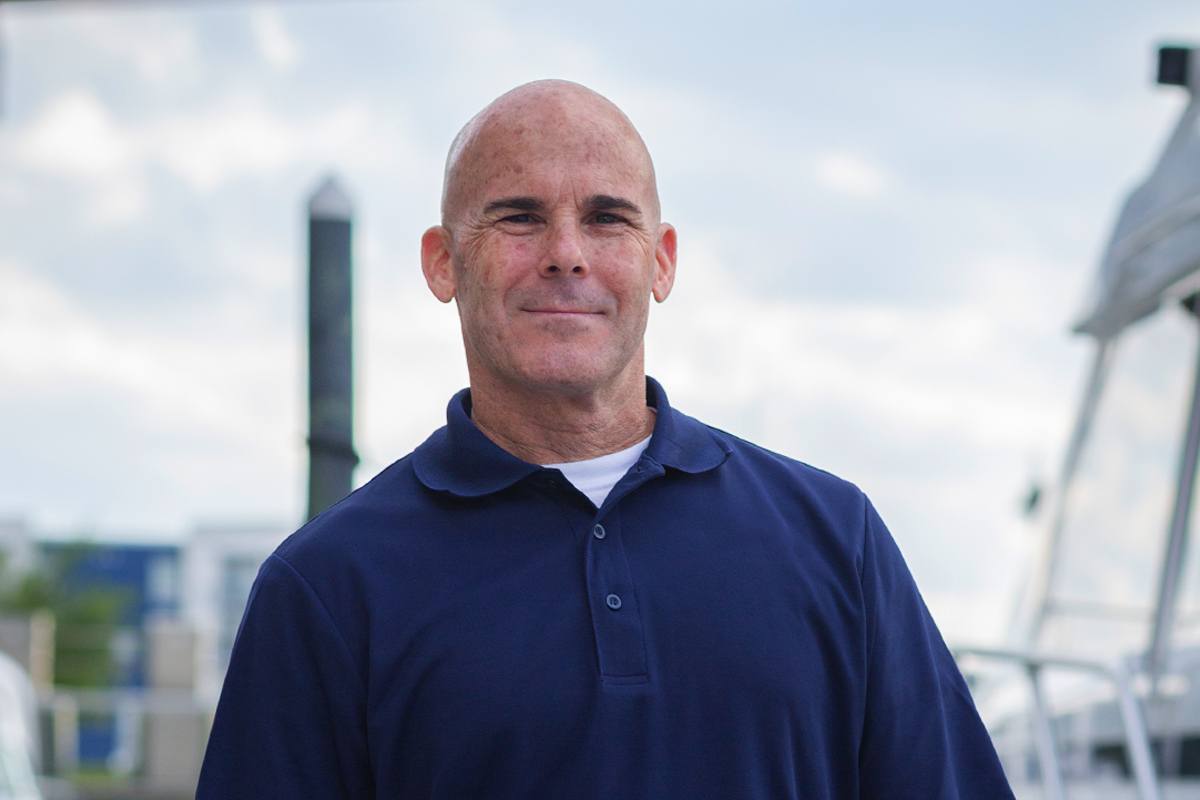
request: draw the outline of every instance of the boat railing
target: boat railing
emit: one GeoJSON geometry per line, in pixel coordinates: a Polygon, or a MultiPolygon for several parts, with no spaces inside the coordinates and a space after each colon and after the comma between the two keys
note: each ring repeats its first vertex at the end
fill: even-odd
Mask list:
{"type": "Polygon", "coordinates": [[[1046,800],[1067,800],[1065,782],[1055,741],[1043,678],[1047,670],[1092,675],[1110,683],[1115,691],[1130,764],[1139,795],[1142,800],[1162,800],[1163,794],[1155,768],[1147,726],[1140,701],[1134,691],[1134,671],[1123,661],[1112,664],[1083,659],[1051,655],[1013,649],[963,646],[954,648],[956,658],[968,657],[980,660],[1005,662],[1022,667],[1030,690],[1030,706],[1036,752],[1046,800]]]}

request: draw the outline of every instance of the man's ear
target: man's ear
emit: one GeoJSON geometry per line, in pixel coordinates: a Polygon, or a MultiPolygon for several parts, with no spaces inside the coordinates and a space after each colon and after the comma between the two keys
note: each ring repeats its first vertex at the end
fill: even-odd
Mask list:
{"type": "Polygon", "coordinates": [[[452,261],[450,233],[445,227],[439,225],[430,228],[421,236],[421,260],[423,274],[432,293],[443,303],[448,303],[455,297],[456,285],[452,261]]]}
{"type": "Polygon", "coordinates": [[[654,279],[652,285],[652,294],[655,300],[660,303],[666,300],[672,289],[675,277],[677,250],[677,234],[673,226],[667,223],[661,223],[658,230],[655,257],[656,261],[654,279]]]}

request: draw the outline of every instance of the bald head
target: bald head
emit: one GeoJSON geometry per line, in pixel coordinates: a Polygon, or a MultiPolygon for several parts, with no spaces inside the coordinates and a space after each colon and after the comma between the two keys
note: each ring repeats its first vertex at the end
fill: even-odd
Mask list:
{"type": "Polygon", "coordinates": [[[583,166],[601,159],[628,172],[628,177],[642,184],[648,218],[657,223],[660,212],[653,162],[641,137],[626,115],[605,97],[579,84],[560,80],[541,80],[519,86],[494,100],[467,123],[452,141],[446,162],[441,208],[443,225],[450,229],[475,205],[485,201],[488,184],[498,179],[509,179],[547,159],[560,159],[583,166]]]}

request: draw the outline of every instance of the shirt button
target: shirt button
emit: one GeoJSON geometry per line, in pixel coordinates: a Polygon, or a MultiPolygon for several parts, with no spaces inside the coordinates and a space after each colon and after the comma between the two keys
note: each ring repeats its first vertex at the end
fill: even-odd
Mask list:
{"type": "Polygon", "coordinates": [[[610,609],[616,610],[620,608],[622,604],[621,598],[618,595],[609,593],[606,597],[606,603],[610,609]]]}
{"type": "Polygon", "coordinates": [[[592,530],[593,536],[598,539],[604,539],[606,535],[606,531],[602,524],[596,523],[592,530]]]}

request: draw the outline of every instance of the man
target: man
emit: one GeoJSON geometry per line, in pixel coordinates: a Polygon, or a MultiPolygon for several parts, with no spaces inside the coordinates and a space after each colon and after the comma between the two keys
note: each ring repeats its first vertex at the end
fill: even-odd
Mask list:
{"type": "Polygon", "coordinates": [[[676,273],[676,231],[661,220],[651,157],[630,121],[611,102],[576,84],[543,80],[504,94],[468,123],[449,150],[440,224],[421,238],[422,270],[435,297],[458,306],[471,384],[448,405],[448,423],[411,454],[290,537],[261,568],[239,632],[201,775],[200,798],[563,798],[567,799],[1004,798],[1012,796],[968,692],[887,530],[863,494],[848,482],[709,428],[671,408],[662,388],[643,374],[643,337],[650,298],[666,300],[676,273]]]}

